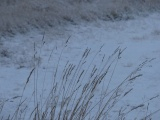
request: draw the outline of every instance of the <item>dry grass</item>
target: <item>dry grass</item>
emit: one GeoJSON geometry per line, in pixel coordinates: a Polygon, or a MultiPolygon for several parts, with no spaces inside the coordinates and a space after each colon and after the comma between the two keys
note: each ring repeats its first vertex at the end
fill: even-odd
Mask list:
{"type": "Polygon", "coordinates": [[[75,24],[82,20],[85,21],[92,21],[98,19],[109,20],[113,20],[130,19],[134,12],[135,13],[143,12],[147,10],[148,11],[152,11],[158,9],[160,5],[160,1],[158,0],[104,0],[79,0],[75,1],[71,0],[45,0],[47,1],[41,0],[6,0],[1,0],[0,7],[0,14],[1,18],[0,21],[0,27],[1,25],[0,31],[2,34],[7,32],[13,35],[18,31],[19,32],[24,33],[29,30],[33,28],[41,28],[52,27],[58,25],[63,25],[69,22],[73,24],[75,24]]]}
{"type": "MultiPolygon", "coordinates": [[[[146,63],[151,60],[147,60],[141,64],[132,72],[124,79],[120,80],[116,80],[116,84],[112,85],[113,78],[116,74],[115,71],[122,54],[125,49],[118,48],[107,58],[105,54],[100,57],[103,46],[91,57],[92,49],[87,48],[82,55],[75,64],[67,61],[65,65],[61,66],[61,60],[65,50],[67,47],[70,36],[66,41],[62,49],[58,58],[53,53],[56,48],[53,48],[49,56],[48,61],[48,66],[50,66],[51,59],[49,58],[53,57],[57,60],[53,60],[56,66],[54,70],[52,78],[48,84],[51,84],[51,88],[45,88],[46,76],[41,81],[39,77],[43,77],[38,74],[39,65],[39,61],[37,61],[36,47],[34,44],[34,56],[35,64],[30,72],[26,81],[21,95],[18,95],[10,99],[0,100],[0,119],[15,120],[78,120],[108,120],[110,115],[114,115],[116,119],[120,120],[125,119],[125,116],[138,109],[144,109],[146,106],[146,101],[130,108],[129,106],[117,106],[118,103],[129,94],[130,94],[133,89],[132,87],[128,87],[138,78],[142,76],[140,73],[141,70],[146,63]],[[3,111],[5,105],[9,103],[10,100],[15,102],[9,104],[16,104],[15,101],[18,102],[17,107],[15,107],[14,113],[10,113],[3,115],[3,111]],[[27,91],[28,89],[33,90],[29,96],[27,91]],[[43,84],[39,89],[38,83],[43,84]],[[117,113],[113,112],[118,109],[117,113]],[[25,92],[27,93],[27,98],[25,93],[25,92]],[[98,57],[98,62],[96,61],[98,57]],[[47,92],[44,90],[48,90],[47,92]]],[[[158,110],[150,114],[146,114],[144,118],[149,118],[156,113],[160,111],[158,110]]],[[[42,48],[45,44],[43,35],[42,41],[42,45],[38,50],[42,48]]],[[[156,96],[148,100],[157,98],[159,96],[156,96]]],[[[47,72],[47,70],[43,72],[47,72]]]]}
{"type": "MultiPolygon", "coordinates": [[[[34,77],[34,90],[32,96],[28,98],[24,97],[24,93],[27,87],[32,88],[28,85],[31,81],[31,77],[34,76],[37,68],[36,64],[30,72],[25,84],[21,97],[14,97],[19,99],[19,103],[17,108],[14,114],[9,113],[7,119],[10,120],[16,120],[20,119],[25,120],[29,119],[38,120],[98,120],[107,120],[109,115],[116,109],[117,103],[131,92],[133,88],[127,89],[128,85],[134,82],[137,78],[143,76],[139,72],[147,62],[147,60],[141,64],[131,73],[123,80],[118,84],[110,88],[110,84],[112,80],[112,76],[115,74],[115,70],[119,61],[124,50],[117,48],[107,59],[104,55],[101,59],[99,64],[95,64],[95,59],[100,53],[103,45],[99,50],[94,56],[91,60],[89,64],[86,64],[87,60],[90,56],[91,49],[86,49],[83,54],[81,58],[77,64],[73,64],[68,61],[64,67],[62,72],[60,74],[60,78],[58,75],[60,62],[63,52],[67,46],[67,40],[58,60],[57,66],[54,73],[52,83],[52,87],[48,94],[44,93],[44,88],[42,88],[42,92],[38,98],[37,85],[38,80],[34,77]],[[32,104],[27,102],[27,100],[35,102],[32,104]],[[45,100],[41,99],[45,96],[46,98],[45,100]],[[33,105],[35,107],[30,107],[33,105]]],[[[145,106],[145,104],[141,104],[136,106],[132,108],[127,111],[123,111],[119,110],[118,114],[116,115],[117,119],[124,119],[126,115],[135,110],[141,108],[145,106]]],[[[1,110],[2,111],[4,103],[3,102],[1,110]]],[[[0,119],[3,119],[3,115],[2,117],[0,119]]]]}

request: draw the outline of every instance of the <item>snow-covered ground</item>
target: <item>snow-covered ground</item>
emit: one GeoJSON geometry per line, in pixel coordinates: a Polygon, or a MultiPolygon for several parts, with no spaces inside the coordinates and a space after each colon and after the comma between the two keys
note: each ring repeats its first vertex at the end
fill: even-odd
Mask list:
{"type": "MultiPolygon", "coordinates": [[[[34,90],[34,83],[36,78],[37,88],[37,93],[41,94],[42,90],[46,94],[48,90],[51,90],[53,77],[58,64],[57,79],[60,78],[63,69],[67,61],[77,64],[86,48],[91,48],[87,61],[82,69],[87,69],[94,57],[94,64],[101,65],[101,60],[105,54],[106,59],[113,53],[116,48],[126,49],[121,56],[121,58],[118,62],[111,81],[109,87],[113,88],[123,81],[132,71],[136,69],[138,65],[147,60],[148,60],[147,64],[142,69],[139,73],[144,75],[142,77],[138,78],[125,89],[131,92],[118,102],[109,116],[108,119],[113,120],[117,118],[114,114],[122,107],[126,108],[126,111],[133,111],[125,115],[126,120],[141,119],[151,114],[152,120],[160,120],[160,110],[160,70],[159,72],[160,64],[160,13],[154,13],[149,16],[143,17],[137,17],[136,19],[125,21],[117,21],[113,22],[99,21],[91,23],[82,23],[78,25],[68,25],[63,28],[53,28],[44,32],[43,31],[39,32],[34,30],[26,34],[18,34],[13,37],[1,37],[0,53],[0,92],[0,120],[2,116],[7,117],[10,113],[12,115],[16,109],[19,102],[20,97],[14,98],[17,96],[21,96],[26,82],[31,70],[35,67],[36,68],[29,81],[23,95],[23,98],[29,98],[34,90]],[[1,110],[3,103],[4,103],[3,109],[1,110]],[[67,44],[65,41],[69,39],[67,44]],[[98,52],[100,49],[103,46],[100,52],[98,52]]],[[[108,82],[104,82],[102,87],[107,87],[108,82]]],[[[99,87],[96,91],[100,91],[99,87]]],[[[32,99],[29,103],[33,103],[32,99]]]]}

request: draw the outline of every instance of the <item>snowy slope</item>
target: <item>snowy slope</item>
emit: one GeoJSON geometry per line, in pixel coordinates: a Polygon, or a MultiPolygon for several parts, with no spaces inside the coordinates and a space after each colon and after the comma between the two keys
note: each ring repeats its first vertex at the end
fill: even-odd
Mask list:
{"type": "MultiPolygon", "coordinates": [[[[4,104],[2,111],[0,111],[0,118],[5,117],[12,113],[16,110],[20,97],[14,98],[16,96],[21,96],[26,82],[30,72],[36,64],[35,73],[32,75],[30,80],[23,95],[24,98],[29,98],[34,90],[34,80],[37,79],[37,94],[40,94],[43,90],[45,95],[52,88],[53,76],[58,63],[58,68],[57,79],[60,78],[63,68],[68,60],[72,63],[78,64],[78,62],[86,48],[91,48],[87,62],[83,67],[86,69],[99,49],[103,46],[101,50],[96,57],[94,61],[94,64],[100,65],[102,57],[103,59],[104,53],[107,59],[113,52],[118,47],[125,49],[117,65],[111,82],[109,88],[113,88],[123,81],[138,65],[147,60],[149,61],[147,63],[140,72],[143,76],[137,79],[126,88],[127,90],[131,90],[130,93],[120,100],[111,113],[108,118],[109,120],[119,119],[114,115],[117,114],[121,107],[124,107],[126,111],[133,111],[125,115],[126,120],[140,119],[155,112],[151,117],[154,120],[160,119],[160,110],[160,76],[159,72],[160,64],[160,13],[155,13],[145,17],[139,17],[133,20],[111,22],[99,21],[91,23],[83,23],[79,25],[70,25],[63,28],[51,29],[44,32],[33,31],[24,35],[17,35],[13,37],[9,37],[1,38],[2,45],[1,46],[0,51],[6,50],[7,57],[2,51],[0,58],[1,65],[0,70],[0,105],[4,104]],[[66,47],[66,41],[69,37],[69,40],[66,47]],[[139,108],[135,107],[139,106],[139,108]]],[[[33,110],[33,100],[31,100],[30,110],[33,110]]],[[[103,82],[105,88],[109,82],[103,82]]],[[[96,90],[100,91],[101,87],[96,90]]]]}

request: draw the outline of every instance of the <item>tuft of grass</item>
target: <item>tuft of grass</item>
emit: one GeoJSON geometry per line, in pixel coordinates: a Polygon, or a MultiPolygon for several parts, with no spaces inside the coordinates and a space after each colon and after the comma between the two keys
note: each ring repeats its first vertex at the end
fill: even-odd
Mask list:
{"type": "MultiPolygon", "coordinates": [[[[125,49],[117,48],[107,59],[105,55],[100,59],[99,58],[99,63],[95,63],[96,59],[101,52],[103,45],[91,59],[90,58],[91,49],[89,48],[86,49],[79,60],[76,64],[67,61],[63,68],[61,72],[62,65],[60,68],[62,58],[64,51],[67,46],[69,39],[68,38],[59,56],[53,76],[52,82],[52,86],[48,92],[44,92],[44,86],[42,89],[41,93],[38,93],[38,87],[37,83],[39,82],[37,73],[39,64],[35,64],[30,72],[21,95],[15,98],[19,98],[19,102],[18,106],[13,115],[8,115],[8,120],[16,120],[20,119],[24,120],[28,119],[39,120],[90,120],[90,119],[94,120],[109,119],[109,117],[116,108],[117,103],[131,92],[133,88],[128,89],[130,90],[125,89],[138,78],[142,76],[139,72],[148,61],[146,61],[141,64],[123,80],[117,85],[111,86],[111,82],[113,79],[113,75],[115,75],[115,71],[118,63],[121,58],[121,55],[125,49]],[[34,85],[33,94],[29,97],[25,97],[24,93],[27,87],[30,87],[29,84],[32,80],[33,75],[34,85]]],[[[143,103],[132,108],[127,111],[120,109],[118,114],[116,115],[117,119],[124,119],[126,115],[135,110],[143,107],[146,105],[143,103]]],[[[48,64],[53,53],[52,51],[48,60],[48,64]]],[[[47,81],[44,78],[43,85],[47,81]]],[[[3,109],[3,103],[2,106],[3,109]]]]}

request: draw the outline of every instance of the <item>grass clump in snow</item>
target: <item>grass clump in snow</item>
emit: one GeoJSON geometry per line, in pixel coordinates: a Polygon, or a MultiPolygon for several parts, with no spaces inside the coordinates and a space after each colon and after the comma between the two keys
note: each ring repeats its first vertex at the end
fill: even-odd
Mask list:
{"type": "MultiPolygon", "coordinates": [[[[63,67],[60,67],[61,63],[62,55],[67,45],[68,39],[66,44],[62,51],[61,50],[60,56],[54,72],[52,82],[50,83],[52,87],[46,92],[44,86],[41,89],[43,90],[40,92],[38,92],[38,82],[45,84],[46,80],[45,78],[43,82],[38,80],[35,76],[36,74],[37,66],[35,65],[31,71],[28,77],[23,90],[22,95],[15,98],[20,98],[17,109],[16,109],[14,114],[9,114],[7,118],[9,120],[27,119],[42,120],[90,120],[88,119],[97,120],[105,120],[109,119],[110,115],[114,115],[116,119],[124,119],[126,115],[135,110],[141,108],[145,106],[144,104],[137,105],[137,106],[126,111],[121,109],[124,107],[122,105],[120,110],[115,113],[114,111],[117,109],[119,101],[125,97],[131,92],[133,88],[127,89],[130,84],[134,82],[135,79],[142,76],[139,72],[143,66],[148,62],[146,61],[141,64],[123,80],[114,85],[111,85],[112,80],[115,73],[115,70],[120,59],[124,49],[117,48],[107,59],[104,53],[103,57],[96,63],[95,61],[103,46],[99,50],[87,64],[88,60],[90,56],[91,49],[87,48],[84,52],[79,60],[76,64],[70,63],[68,60],[63,67]],[[32,95],[26,98],[24,94],[27,88],[31,89],[30,83],[33,79],[34,82],[32,95]]],[[[50,57],[53,53],[52,51],[50,57]]]]}

